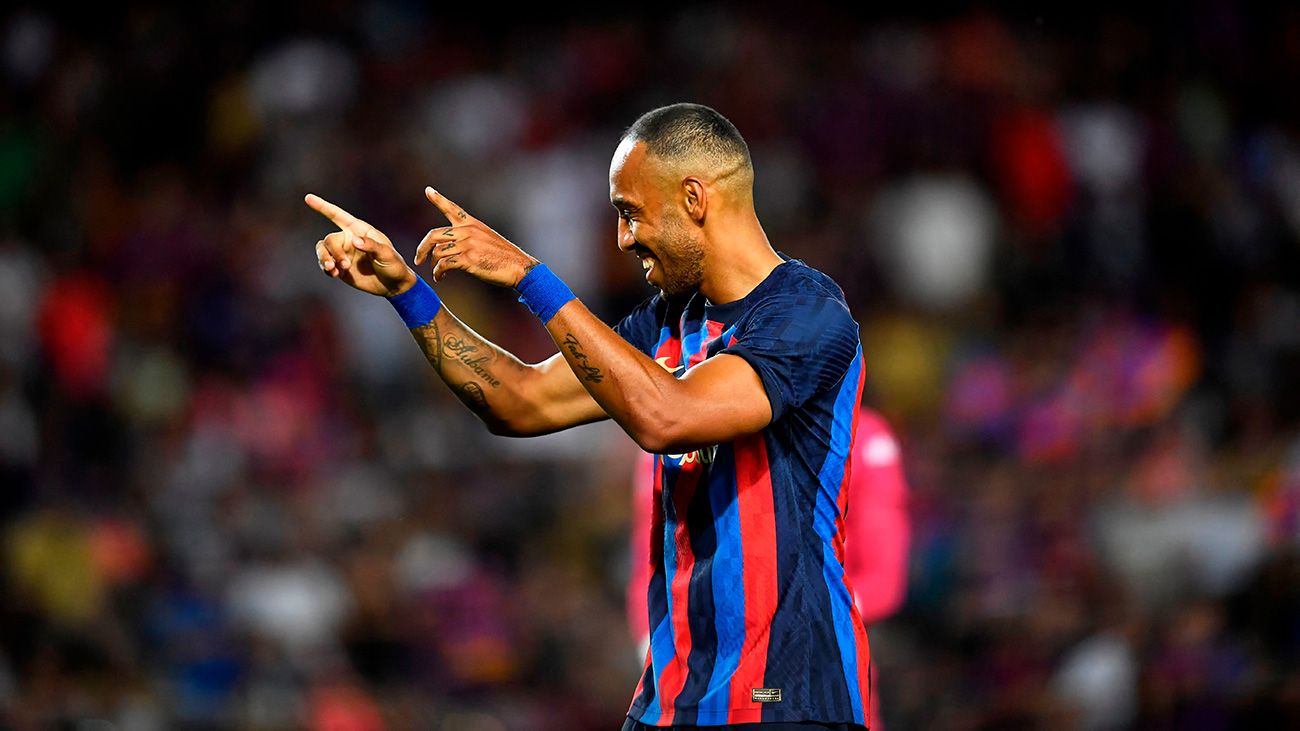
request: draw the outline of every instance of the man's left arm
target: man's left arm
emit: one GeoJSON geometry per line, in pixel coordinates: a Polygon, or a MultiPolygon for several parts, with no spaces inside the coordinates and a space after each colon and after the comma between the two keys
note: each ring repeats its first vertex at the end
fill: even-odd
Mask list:
{"type": "Polygon", "coordinates": [[[435,282],[457,268],[489,283],[517,288],[530,308],[536,311],[570,367],[593,398],[646,452],[675,453],[715,444],[760,431],[772,420],[772,410],[763,383],[754,367],[743,358],[732,355],[718,355],[693,368],[680,380],[633,346],[591,312],[548,272],[532,272],[539,262],[437,192],[427,188],[426,195],[454,225],[431,230],[417,248],[415,263],[432,262],[435,282]],[[551,278],[530,289],[530,283],[542,273],[551,278]]]}
{"type": "Polygon", "coordinates": [[[855,359],[860,357],[858,327],[842,301],[827,292],[806,291],[771,294],[750,306],[721,350],[688,370],[680,380],[628,345],[574,300],[563,306],[546,325],[562,353],[592,397],[648,451],[678,453],[757,432],[786,413],[843,384],[855,359]]]}
{"type": "Polygon", "coordinates": [[[772,411],[762,380],[748,361],[735,355],[719,354],[691,368],[680,380],[631,345],[589,311],[581,301],[574,299],[563,306],[545,327],[593,399],[646,451],[657,453],[680,453],[760,431],[772,421],[772,411]]]}

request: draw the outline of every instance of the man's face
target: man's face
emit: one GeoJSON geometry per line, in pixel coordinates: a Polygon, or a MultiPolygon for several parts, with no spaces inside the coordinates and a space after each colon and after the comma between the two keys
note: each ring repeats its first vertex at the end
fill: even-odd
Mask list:
{"type": "Polygon", "coordinates": [[[619,215],[618,242],[620,249],[633,253],[641,259],[647,282],[659,288],[666,297],[673,298],[696,291],[703,279],[704,251],[702,237],[681,206],[679,182],[669,174],[659,162],[648,157],[643,143],[625,140],[615,152],[610,171],[610,198],[619,215]]]}

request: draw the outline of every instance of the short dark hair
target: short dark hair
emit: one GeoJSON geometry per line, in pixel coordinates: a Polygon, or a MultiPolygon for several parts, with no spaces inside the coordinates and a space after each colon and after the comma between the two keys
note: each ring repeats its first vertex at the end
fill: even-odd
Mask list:
{"type": "Polygon", "coordinates": [[[636,120],[625,132],[622,139],[633,139],[645,143],[650,154],[661,158],[678,160],[689,157],[702,156],[717,162],[742,162],[747,167],[752,167],[748,146],[736,127],[720,113],[707,106],[691,103],[677,103],[649,111],[636,120]]]}

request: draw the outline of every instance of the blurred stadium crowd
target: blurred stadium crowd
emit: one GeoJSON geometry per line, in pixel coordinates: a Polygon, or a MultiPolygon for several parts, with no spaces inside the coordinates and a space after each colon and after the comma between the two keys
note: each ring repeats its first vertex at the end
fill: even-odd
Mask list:
{"type": "MultiPolygon", "coordinates": [[[[608,159],[622,127],[654,105],[688,99],[718,107],[749,139],[757,166],[758,211],[776,248],[835,275],[863,327],[870,399],[899,429],[912,490],[913,545],[907,606],[872,632],[887,728],[1256,728],[1300,725],[1300,102],[1300,8],[1207,0],[1149,10],[1043,7],[1044,16],[949,6],[950,12],[855,17],[822,8],[716,6],[631,16],[608,10],[578,22],[514,16],[508,28],[399,1],[373,0],[278,10],[245,1],[184,10],[163,5],[4,11],[0,27],[0,727],[85,729],[93,718],[127,729],[610,729],[622,719],[639,669],[621,614],[634,445],[609,424],[525,442],[492,437],[435,382],[390,307],[321,277],[311,247],[329,228],[300,202],[316,191],[376,223],[407,253],[439,217],[419,192],[431,183],[547,263],[610,322],[648,294],[634,260],[617,252],[606,187],[608,159]]],[[[546,334],[510,295],[454,276],[439,289],[464,320],[527,358],[549,355],[546,334]]]]}

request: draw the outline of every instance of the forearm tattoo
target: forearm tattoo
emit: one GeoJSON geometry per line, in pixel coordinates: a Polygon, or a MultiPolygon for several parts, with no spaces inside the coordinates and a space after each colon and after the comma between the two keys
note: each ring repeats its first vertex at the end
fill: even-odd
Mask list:
{"type": "Polygon", "coordinates": [[[492,357],[490,353],[485,353],[475,356],[481,349],[462,338],[450,334],[443,339],[442,350],[444,354],[455,357],[481,379],[494,388],[500,387],[501,383],[499,379],[486,369],[485,365],[491,361],[492,357]]]}
{"type": "Polygon", "coordinates": [[[415,330],[417,342],[429,363],[437,373],[442,374],[442,351],[440,333],[436,320],[431,320],[429,323],[415,330]]]}
{"type": "Polygon", "coordinates": [[[581,344],[572,333],[566,333],[565,339],[560,343],[570,352],[576,369],[581,373],[583,380],[594,383],[600,383],[604,377],[600,369],[591,365],[588,356],[583,352],[581,344]]]}
{"type": "Polygon", "coordinates": [[[477,413],[482,413],[487,411],[488,407],[485,394],[481,386],[473,382],[467,382],[458,389],[454,391],[458,397],[468,408],[477,413]]]}
{"type": "Polygon", "coordinates": [[[489,411],[486,394],[479,384],[472,381],[457,385],[454,378],[449,381],[444,366],[451,357],[464,365],[479,378],[495,389],[501,385],[500,380],[484,367],[492,358],[490,352],[475,356],[481,349],[464,338],[451,334],[443,337],[436,321],[431,321],[427,324],[414,330],[417,342],[433,369],[446,381],[457,398],[473,411],[481,414],[489,411]]]}
{"type": "Polygon", "coordinates": [[[449,313],[440,326],[436,320],[411,331],[429,363],[454,395],[472,411],[490,424],[502,424],[500,410],[509,411],[515,389],[525,375],[526,366],[509,353],[498,348],[449,313]],[[495,403],[489,403],[489,393],[504,395],[491,396],[495,403]]]}

